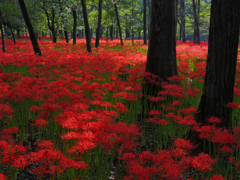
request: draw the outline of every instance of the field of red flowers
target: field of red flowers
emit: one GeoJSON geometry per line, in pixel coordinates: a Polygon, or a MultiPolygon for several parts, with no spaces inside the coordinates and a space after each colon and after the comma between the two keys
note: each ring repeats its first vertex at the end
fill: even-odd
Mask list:
{"type": "Polygon", "coordinates": [[[177,42],[177,58],[179,77],[171,77],[172,81],[180,80],[180,85],[164,84],[163,89],[156,97],[147,97],[151,103],[147,112],[143,109],[141,82],[143,78],[150,75],[144,72],[147,55],[147,46],[137,40],[132,47],[131,41],[124,41],[124,47],[119,46],[119,40],[108,41],[101,39],[99,48],[93,48],[93,53],[87,53],[85,39],[77,39],[77,44],[74,46],[61,40],[54,44],[46,37],[39,41],[43,56],[39,57],[34,54],[30,40],[25,37],[15,43],[6,39],[6,53],[0,52],[0,61],[2,68],[0,75],[0,179],[96,179],[152,180],[168,179],[172,180],[185,179],[209,179],[213,180],[234,179],[239,179],[240,161],[240,120],[239,116],[240,98],[240,52],[238,56],[234,102],[225,105],[233,109],[232,124],[234,128],[230,130],[214,127],[220,120],[213,117],[208,120],[212,125],[199,127],[193,117],[199,103],[204,79],[208,44],[195,45],[190,42],[177,42]],[[194,156],[192,152],[196,147],[188,139],[184,139],[191,128],[197,130],[205,141],[202,153],[194,156]],[[173,101],[166,100],[168,96],[172,96],[173,101]],[[213,146],[207,146],[212,140],[213,146]]]}

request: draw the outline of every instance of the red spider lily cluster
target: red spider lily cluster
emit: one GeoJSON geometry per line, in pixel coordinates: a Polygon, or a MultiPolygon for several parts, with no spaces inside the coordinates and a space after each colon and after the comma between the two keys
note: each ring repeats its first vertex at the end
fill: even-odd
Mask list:
{"type": "MultiPolygon", "coordinates": [[[[130,41],[120,50],[112,50],[119,45],[119,40],[106,42],[101,40],[102,47],[94,48],[93,53],[87,53],[85,49],[85,39],[78,39],[77,45],[73,46],[62,41],[55,44],[48,41],[49,37],[41,39],[40,44],[43,56],[39,57],[34,54],[29,39],[25,38],[21,40],[15,45],[10,41],[6,40],[6,47],[7,53],[0,52],[0,62],[4,70],[12,66],[23,67],[27,69],[24,73],[16,71],[0,73],[0,121],[2,125],[0,137],[0,163],[18,169],[26,169],[33,174],[41,177],[48,173],[52,178],[61,173],[65,173],[68,169],[79,170],[86,170],[90,168],[88,163],[84,161],[85,154],[101,147],[106,152],[117,151],[119,160],[126,162],[126,176],[122,179],[192,179],[186,176],[187,171],[191,168],[202,173],[216,169],[217,158],[213,158],[208,154],[201,153],[197,156],[192,156],[191,151],[197,147],[189,141],[182,138],[175,138],[168,149],[137,153],[135,151],[139,144],[137,140],[143,133],[138,125],[120,120],[123,115],[133,112],[134,106],[142,96],[141,82],[143,77],[154,83],[156,77],[144,72],[146,61],[146,53],[147,46],[137,43],[130,47],[130,41]],[[17,138],[17,134],[24,131],[26,124],[20,125],[24,121],[31,121],[30,125],[42,132],[43,139],[36,143],[37,149],[33,152],[17,138]],[[18,118],[19,104],[27,101],[34,101],[32,105],[27,107],[27,111],[34,119],[25,119],[20,122],[18,118]],[[61,140],[63,148],[57,148],[57,140],[61,140]],[[120,78],[122,74],[128,74],[127,79],[120,78]],[[52,135],[47,139],[51,128],[52,135]]],[[[153,97],[146,97],[151,101],[156,103],[165,101],[169,95],[176,99],[169,104],[160,103],[160,108],[149,111],[150,117],[144,122],[161,126],[167,126],[172,123],[197,131],[200,138],[207,139],[213,142],[221,153],[228,157],[230,162],[234,163],[236,167],[240,167],[240,161],[230,154],[240,149],[240,128],[236,127],[232,131],[214,126],[222,121],[217,117],[208,118],[209,126],[199,126],[193,117],[197,110],[193,107],[181,106],[189,99],[193,99],[200,96],[200,89],[194,86],[194,83],[202,83],[204,79],[208,44],[195,45],[190,42],[184,43],[177,41],[177,55],[179,76],[170,78],[169,81],[177,81],[184,82],[183,85],[163,84],[163,90],[153,97]]],[[[236,97],[240,95],[239,61],[234,92],[236,97]]],[[[237,111],[240,105],[236,102],[225,105],[237,111]]],[[[213,175],[211,180],[224,179],[221,175],[213,175]]],[[[0,174],[0,179],[8,179],[8,174],[0,174]]]]}

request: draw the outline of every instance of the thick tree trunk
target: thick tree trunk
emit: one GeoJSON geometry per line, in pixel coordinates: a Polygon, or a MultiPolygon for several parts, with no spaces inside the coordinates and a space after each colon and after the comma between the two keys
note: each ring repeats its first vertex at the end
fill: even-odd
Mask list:
{"type": "Polygon", "coordinates": [[[231,123],[230,119],[232,110],[226,106],[229,102],[233,102],[233,98],[236,66],[238,46],[239,25],[240,21],[240,0],[213,0],[211,7],[210,27],[209,36],[209,44],[207,62],[206,71],[203,89],[203,93],[201,99],[197,112],[195,116],[196,121],[202,125],[208,124],[206,119],[213,116],[220,118],[224,122],[220,125],[228,128],[231,127],[231,123]]]}
{"type": "Polygon", "coordinates": [[[4,35],[2,26],[3,22],[2,14],[1,9],[0,7],[0,28],[1,32],[2,44],[2,50],[5,54],[5,46],[4,35]]]}
{"type": "Polygon", "coordinates": [[[199,18],[197,14],[197,10],[196,7],[197,9],[196,5],[196,1],[194,0],[193,1],[193,5],[194,19],[194,31],[193,42],[197,44],[200,44],[200,40],[199,27],[199,18]]]}
{"type": "MultiPolygon", "coordinates": [[[[168,82],[168,78],[174,76],[178,75],[177,69],[176,56],[176,39],[175,16],[175,0],[151,0],[151,13],[152,13],[150,25],[150,36],[148,48],[147,61],[145,71],[158,76],[161,80],[168,82]]],[[[154,92],[159,89],[154,87],[153,92],[154,92]]],[[[149,83],[145,85],[149,88],[149,83]]]]}
{"type": "Polygon", "coordinates": [[[76,10],[74,9],[72,9],[74,22],[73,29],[73,45],[76,45],[76,33],[77,19],[76,10]]]}
{"type": "Polygon", "coordinates": [[[119,17],[116,3],[114,0],[115,14],[116,12],[117,21],[119,32],[121,44],[123,47],[123,42],[121,29],[119,17]]]}
{"type": "Polygon", "coordinates": [[[87,46],[87,50],[88,52],[92,52],[91,36],[90,28],[89,25],[88,18],[87,9],[86,2],[85,0],[81,0],[82,7],[84,19],[85,30],[86,40],[87,46]]]}
{"type": "Polygon", "coordinates": [[[100,32],[101,25],[102,13],[102,0],[99,0],[99,4],[98,11],[99,9],[98,14],[98,23],[96,33],[96,38],[95,47],[99,47],[100,32]]]}
{"type": "Polygon", "coordinates": [[[182,29],[182,41],[185,42],[186,41],[185,28],[185,0],[181,0],[181,4],[182,14],[181,20],[182,19],[181,23],[182,29]]]}
{"type": "Polygon", "coordinates": [[[34,31],[29,17],[28,14],[24,1],[25,0],[18,0],[19,2],[20,7],[24,18],[26,24],[28,28],[28,31],[30,35],[30,37],[33,47],[35,54],[37,54],[41,56],[41,54],[42,56],[41,51],[38,44],[34,31]]]}
{"type": "Polygon", "coordinates": [[[146,30],[146,0],[143,0],[144,11],[143,22],[144,22],[143,26],[144,36],[144,42],[145,46],[147,43],[146,30]]]}

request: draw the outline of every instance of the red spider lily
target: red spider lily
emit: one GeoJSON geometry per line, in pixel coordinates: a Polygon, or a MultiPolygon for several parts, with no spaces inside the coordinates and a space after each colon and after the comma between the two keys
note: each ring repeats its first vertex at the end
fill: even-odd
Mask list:
{"type": "Polygon", "coordinates": [[[7,180],[7,176],[6,178],[3,174],[0,174],[0,180],[7,180]]]}
{"type": "Polygon", "coordinates": [[[239,104],[238,103],[230,102],[226,105],[227,107],[232,109],[236,107],[239,108],[239,104]]]}
{"type": "Polygon", "coordinates": [[[200,153],[198,156],[193,158],[192,163],[192,167],[203,172],[204,171],[210,171],[214,169],[209,166],[213,165],[216,161],[217,160],[212,160],[209,156],[208,154],[200,153]]]}
{"type": "Polygon", "coordinates": [[[226,155],[226,154],[230,154],[232,150],[233,149],[228,146],[223,146],[223,147],[219,149],[219,151],[226,155]]]}
{"type": "Polygon", "coordinates": [[[118,103],[117,102],[116,107],[120,113],[128,112],[128,110],[122,103],[118,103]]]}
{"type": "Polygon", "coordinates": [[[35,119],[35,124],[40,127],[44,127],[49,123],[45,120],[41,119],[37,119],[36,121],[35,119]]]}
{"type": "Polygon", "coordinates": [[[221,120],[217,117],[211,117],[207,119],[208,122],[214,124],[216,123],[217,124],[221,123],[221,120]]]}
{"type": "MultiPolygon", "coordinates": [[[[210,180],[227,180],[225,178],[220,175],[213,175],[210,180]]],[[[204,179],[205,179],[205,178],[204,177],[204,179]]]]}

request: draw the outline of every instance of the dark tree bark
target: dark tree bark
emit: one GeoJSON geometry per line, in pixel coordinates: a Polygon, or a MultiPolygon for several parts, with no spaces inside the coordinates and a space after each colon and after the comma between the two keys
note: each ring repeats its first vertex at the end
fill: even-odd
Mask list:
{"type": "Polygon", "coordinates": [[[69,40],[68,31],[64,30],[64,32],[65,38],[67,43],[69,43],[69,40]]]}
{"type": "Polygon", "coordinates": [[[108,27],[107,25],[106,36],[106,40],[108,43],[108,27]]]}
{"type": "Polygon", "coordinates": [[[111,25],[110,28],[110,39],[113,40],[113,25],[111,25]]]}
{"type": "Polygon", "coordinates": [[[91,36],[91,34],[88,20],[88,16],[87,11],[86,2],[85,0],[81,0],[82,7],[84,19],[85,30],[86,40],[87,46],[87,50],[88,52],[92,52],[91,36]]]}
{"type": "Polygon", "coordinates": [[[47,17],[48,26],[50,31],[51,31],[53,38],[53,42],[56,43],[57,39],[55,25],[55,12],[54,8],[51,8],[51,16],[52,14],[51,21],[51,25],[50,22],[50,18],[49,14],[44,5],[43,4],[42,8],[44,11],[47,17]]]}
{"type": "Polygon", "coordinates": [[[2,44],[2,50],[5,54],[5,46],[4,35],[2,26],[3,22],[2,14],[1,9],[0,7],[0,28],[1,32],[2,44]]]}
{"type": "Polygon", "coordinates": [[[98,9],[99,10],[98,13],[98,23],[96,33],[96,38],[95,47],[99,47],[100,32],[101,25],[102,13],[102,0],[99,0],[99,4],[98,9]]]}
{"type": "Polygon", "coordinates": [[[114,3],[115,11],[117,19],[117,21],[119,32],[121,44],[123,47],[123,42],[121,29],[119,17],[117,7],[117,5],[115,1],[113,1],[114,3]]]}
{"type": "Polygon", "coordinates": [[[193,42],[197,44],[200,44],[200,40],[199,27],[199,19],[197,11],[196,1],[194,0],[193,1],[193,5],[194,19],[194,31],[193,42]]]}
{"type": "Polygon", "coordinates": [[[185,42],[186,41],[185,28],[185,0],[181,0],[181,8],[182,12],[181,17],[182,20],[181,21],[182,37],[183,40],[181,41],[185,42]]]}
{"type": "MultiPolygon", "coordinates": [[[[175,4],[176,2],[175,7],[175,17],[176,15],[175,20],[176,18],[175,25],[176,31],[177,33],[177,29],[178,15],[178,2],[180,1],[176,0],[174,1],[176,1],[175,4]]],[[[177,37],[177,34],[176,35],[177,37]]]]}
{"type": "Polygon", "coordinates": [[[17,37],[19,40],[20,36],[20,31],[21,30],[17,29],[17,37]]]}
{"type": "Polygon", "coordinates": [[[148,50],[147,60],[145,72],[149,72],[156,75],[164,81],[168,81],[167,78],[178,75],[177,71],[176,54],[176,38],[175,33],[176,35],[175,22],[175,0],[151,0],[151,11],[152,13],[150,25],[150,37],[149,41],[148,50]]]}
{"type": "Polygon", "coordinates": [[[118,33],[119,35],[118,30],[120,29],[117,28],[115,32],[116,32],[116,38],[118,38],[118,33]]]}
{"type": "Polygon", "coordinates": [[[148,16],[148,39],[149,39],[150,25],[151,9],[151,7],[150,0],[148,0],[148,7],[149,11],[148,16]]]}
{"type": "Polygon", "coordinates": [[[139,30],[138,37],[139,40],[141,37],[141,30],[139,30]]]}
{"type": "Polygon", "coordinates": [[[72,9],[74,22],[73,29],[73,45],[76,45],[76,33],[77,19],[76,10],[74,9],[72,9]]]}
{"type": "Polygon", "coordinates": [[[34,32],[30,19],[28,15],[28,13],[25,5],[24,0],[18,0],[19,2],[20,7],[24,18],[26,24],[28,28],[28,30],[30,37],[33,47],[35,54],[37,54],[41,56],[41,54],[42,56],[41,51],[38,44],[37,39],[34,32]]]}
{"type": "Polygon", "coordinates": [[[225,106],[230,102],[233,102],[233,98],[236,66],[238,46],[239,25],[240,21],[240,0],[213,0],[211,7],[210,27],[209,36],[209,44],[207,61],[206,72],[204,81],[203,92],[199,106],[197,112],[195,116],[195,120],[202,125],[208,124],[206,119],[212,116],[217,117],[221,119],[223,123],[220,125],[228,128],[232,125],[230,120],[232,109],[225,106]]]}
{"type": "Polygon", "coordinates": [[[145,46],[147,43],[146,30],[146,0],[143,0],[144,11],[143,9],[144,13],[143,20],[144,24],[143,24],[144,38],[144,42],[145,46]]]}
{"type": "Polygon", "coordinates": [[[12,37],[13,40],[16,45],[16,42],[13,31],[10,21],[7,22],[7,23],[11,33],[12,37]]]}

